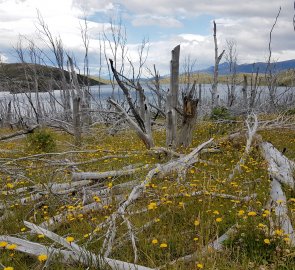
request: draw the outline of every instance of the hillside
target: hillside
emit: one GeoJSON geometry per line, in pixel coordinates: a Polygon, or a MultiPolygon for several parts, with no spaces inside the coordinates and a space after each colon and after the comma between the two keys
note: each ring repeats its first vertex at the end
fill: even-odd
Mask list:
{"type": "MultiPolygon", "coordinates": [[[[237,65],[237,73],[249,73],[256,72],[257,68],[260,74],[264,74],[266,71],[268,64],[264,62],[256,62],[258,63],[244,64],[237,65]]],[[[292,69],[295,69],[295,59],[292,60],[282,61],[270,64],[272,69],[273,70],[278,73],[292,69]]],[[[229,62],[225,62],[219,65],[219,74],[222,75],[226,75],[230,73],[229,68],[229,62]]],[[[209,67],[209,68],[197,71],[200,73],[204,73],[213,74],[214,70],[214,66],[209,67]]]]}
{"type": "MultiPolygon", "coordinates": [[[[1,64],[0,69],[0,91],[20,92],[31,91],[35,91],[36,85],[35,77],[37,79],[38,91],[42,92],[50,90],[58,90],[62,89],[62,78],[61,73],[58,68],[40,65],[30,64],[13,63],[11,64],[1,64]]],[[[104,84],[104,83],[96,79],[92,78],[88,78],[82,75],[78,74],[78,80],[81,85],[86,85],[89,83],[90,86],[104,84]]],[[[70,78],[68,71],[64,71],[67,83],[69,84],[70,78]]]]}

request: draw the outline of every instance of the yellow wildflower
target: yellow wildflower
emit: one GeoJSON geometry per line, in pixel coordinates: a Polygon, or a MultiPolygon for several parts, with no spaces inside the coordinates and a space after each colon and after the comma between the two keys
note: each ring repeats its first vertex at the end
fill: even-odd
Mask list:
{"type": "Polygon", "coordinates": [[[155,210],[157,208],[157,204],[155,202],[151,202],[148,206],[148,210],[155,210]]]}
{"type": "Polygon", "coordinates": [[[202,269],[204,268],[203,264],[199,263],[197,264],[197,268],[202,269]]]}
{"type": "Polygon", "coordinates": [[[42,254],[38,256],[38,260],[41,262],[43,262],[47,260],[48,258],[49,257],[45,254],[42,254]]]}
{"type": "Polygon", "coordinates": [[[1,241],[0,244],[0,248],[3,248],[7,246],[9,244],[7,242],[3,241],[1,241]]]}
{"type": "Polygon", "coordinates": [[[212,212],[214,213],[212,214],[219,215],[219,211],[217,210],[216,210],[212,212]]]}
{"type": "Polygon", "coordinates": [[[264,243],[266,244],[270,244],[270,240],[266,238],[265,240],[264,238],[264,243]]]}
{"type": "Polygon", "coordinates": [[[14,268],[12,267],[6,267],[2,270],[14,270],[14,268]]]}
{"type": "Polygon", "coordinates": [[[113,186],[113,183],[111,182],[108,183],[108,187],[110,190],[113,186]]]}
{"type": "Polygon", "coordinates": [[[160,246],[160,248],[167,248],[168,245],[165,243],[161,243],[160,246]]]}
{"type": "Polygon", "coordinates": [[[68,236],[67,238],[66,236],[66,240],[69,244],[70,243],[74,241],[74,237],[68,236]]]}
{"type": "Polygon", "coordinates": [[[9,244],[11,245],[7,245],[6,247],[8,250],[12,250],[16,249],[17,245],[15,244],[9,244]]]}
{"type": "Polygon", "coordinates": [[[98,196],[94,196],[93,199],[95,202],[101,202],[101,200],[98,196]]]}
{"type": "Polygon", "coordinates": [[[153,245],[158,244],[158,240],[157,239],[153,239],[152,242],[152,244],[155,244],[153,245]]]}
{"type": "Polygon", "coordinates": [[[276,231],[275,229],[275,234],[279,236],[282,236],[284,232],[282,229],[277,229],[276,231]]]}
{"type": "Polygon", "coordinates": [[[194,223],[195,226],[197,226],[201,223],[200,222],[199,220],[195,220],[194,223]]]}
{"type": "Polygon", "coordinates": [[[11,189],[15,186],[11,183],[7,183],[6,186],[11,189]]]}
{"type": "Polygon", "coordinates": [[[220,218],[216,218],[216,222],[221,222],[222,220],[222,218],[218,217],[220,218]]]}
{"type": "Polygon", "coordinates": [[[249,213],[248,211],[248,216],[256,216],[258,214],[254,211],[250,211],[249,213]]]}
{"type": "Polygon", "coordinates": [[[240,216],[244,215],[245,211],[243,210],[239,210],[238,212],[238,216],[240,216]]]}

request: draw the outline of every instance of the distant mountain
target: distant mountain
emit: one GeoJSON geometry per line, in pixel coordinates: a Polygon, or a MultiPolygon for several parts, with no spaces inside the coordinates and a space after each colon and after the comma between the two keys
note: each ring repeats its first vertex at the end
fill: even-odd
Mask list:
{"type": "MultiPolygon", "coordinates": [[[[256,72],[258,68],[258,73],[265,73],[267,68],[267,63],[261,62],[256,62],[258,63],[249,64],[245,64],[237,65],[237,73],[249,73],[256,72]]],[[[278,73],[284,71],[286,71],[290,69],[295,69],[295,59],[291,60],[290,60],[278,62],[271,64],[271,69],[272,67],[273,71],[278,73]]],[[[219,74],[221,75],[225,75],[229,74],[229,63],[225,62],[219,65],[219,74]]],[[[204,73],[213,74],[214,72],[214,66],[209,67],[209,68],[197,71],[196,73],[204,73]]]]}

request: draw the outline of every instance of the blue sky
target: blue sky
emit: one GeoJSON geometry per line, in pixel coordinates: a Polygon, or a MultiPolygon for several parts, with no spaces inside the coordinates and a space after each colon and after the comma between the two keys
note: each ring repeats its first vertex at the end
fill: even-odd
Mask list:
{"type": "MultiPolygon", "coordinates": [[[[280,5],[282,10],[273,35],[272,47],[273,51],[273,59],[278,61],[295,58],[295,33],[293,28],[292,19],[294,14],[293,1],[289,0],[250,0],[246,1],[228,0],[151,0],[147,1],[139,0],[50,0],[0,0],[0,36],[0,55],[3,62],[17,62],[12,48],[16,45],[19,35],[24,35],[32,40],[46,52],[47,47],[36,31],[38,9],[54,35],[62,38],[65,48],[76,56],[77,62],[81,66],[84,53],[80,32],[80,25],[85,15],[88,24],[90,39],[90,66],[93,74],[97,74],[99,67],[99,48],[103,43],[102,38],[104,32],[106,36],[111,36],[109,23],[111,18],[121,18],[127,34],[125,47],[126,52],[124,61],[118,58],[117,62],[119,66],[123,64],[127,73],[130,66],[126,58],[131,60],[136,69],[139,65],[138,49],[143,38],[149,38],[148,56],[142,73],[147,74],[147,69],[156,64],[161,74],[169,74],[170,53],[174,46],[181,44],[181,62],[188,54],[192,59],[196,59],[196,69],[201,69],[212,65],[214,61],[214,47],[212,33],[212,21],[216,19],[218,31],[218,44],[220,50],[226,49],[226,40],[236,40],[239,63],[250,63],[267,60],[269,33],[280,5]]],[[[102,73],[107,74],[105,59],[113,57],[111,48],[105,48],[106,57],[102,56],[102,73]]],[[[110,46],[115,46],[111,41],[110,46]]],[[[117,25],[115,20],[115,30],[117,25]]]]}

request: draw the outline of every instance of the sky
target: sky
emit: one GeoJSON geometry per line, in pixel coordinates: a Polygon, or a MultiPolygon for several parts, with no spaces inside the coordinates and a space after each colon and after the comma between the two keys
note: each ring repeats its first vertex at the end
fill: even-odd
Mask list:
{"type": "MultiPolygon", "coordinates": [[[[142,73],[148,77],[147,67],[152,69],[155,64],[161,75],[168,74],[171,55],[171,50],[180,43],[181,49],[181,63],[187,56],[196,61],[195,69],[202,69],[214,65],[213,19],[217,22],[217,29],[218,45],[220,52],[225,49],[227,40],[235,40],[237,46],[238,64],[265,61],[268,57],[268,51],[269,35],[280,7],[281,11],[276,25],[273,31],[271,47],[273,60],[280,61],[291,59],[295,59],[295,33],[293,25],[294,7],[294,0],[158,0],[12,0],[0,0],[0,56],[2,62],[19,62],[14,49],[21,35],[33,40],[45,52],[49,51],[38,30],[37,11],[41,14],[53,35],[61,38],[67,51],[76,56],[77,66],[82,67],[85,52],[81,36],[81,26],[86,18],[89,37],[89,65],[92,74],[97,75],[100,69],[100,61],[102,77],[107,75],[105,56],[100,57],[100,48],[104,47],[101,37],[106,36],[111,41],[105,43],[106,49],[101,51],[109,58],[114,58],[113,52],[109,47],[109,43],[114,49],[114,42],[112,42],[112,29],[116,34],[121,24],[122,33],[126,34],[126,39],[124,39],[125,71],[130,71],[129,59],[132,63],[136,74],[140,65],[139,52],[143,40],[148,41],[144,50],[142,59],[146,60],[142,73]]],[[[118,66],[122,64],[121,57],[122,51],[118,49],[118,66]]]]}

